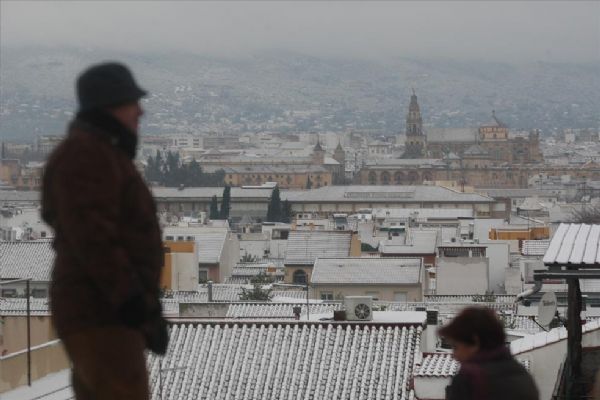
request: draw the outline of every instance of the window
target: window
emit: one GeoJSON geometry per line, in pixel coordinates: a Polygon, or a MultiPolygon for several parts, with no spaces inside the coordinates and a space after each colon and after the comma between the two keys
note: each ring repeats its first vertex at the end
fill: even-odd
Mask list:
{"type": "Polygon", "coordinates": [[[195,239],[195,237],[193,236],[187,236],[186,239],[188,241],[194,241],[195,239]]]}
{"type": "Polygon", "coordinates": [[[2,297],[16,297],[17,293],[16,289],[2,289],[1,293],[2,295],[2,297]]]}
{"type": "Polygon", "coordinates": [[[32,297],[37,298],[46,298],[47,296],[47,290],[45,289],[33,289],[32,292],[32,297]]]}
{"type": "Polygon", "coordinates": [[[177,236],[177,241],[183,241],[184,240],[184,236],[177,236]]]}
{"type": "Polygon", "coordinates": [[[375,291],[367,291],[366,294],[366,296],[371,296],[373,299],[373,301],[378,301],[379,299],[379,292],[375,291]]]}
{"type": "Polygon", "coordinates": [[[333,292],[321,292],[321,300],[330,301],[332,301],[334,299],[333,296],[333,292]]]}
{"type": "Polygon", "coordinates": [[[199,283],[206,283],[208,280],[208,271],[203,269],[200,269],[199,272],[199,283]]]}
{"type": "Polygon", "coordinates": [[[399,302],[406,302],[407,300],[407,293],[405,292],[394,292],[394,301],[399,302]]]}
{"type": "Polygon", "coordinates": [[[305,271],[301,270],[296,270],[293,275],[293,283],[298,284],[306,284],[307,282],[307,275],[305,271]]]}
{"type": "Polygon", "coordinates": [[[287,240],[289,235],[289,231],[287,230],[281,230],[277,229],[272,231],[272,239],[277,240],[277,239],[282,240],[287,240]]]}
{"type": "Polygon", "coordinates": [[[174,239],[174,236],[171,235],[167,235],[166,238],[166,240],[171,241],[175,240],[174,239]]]}

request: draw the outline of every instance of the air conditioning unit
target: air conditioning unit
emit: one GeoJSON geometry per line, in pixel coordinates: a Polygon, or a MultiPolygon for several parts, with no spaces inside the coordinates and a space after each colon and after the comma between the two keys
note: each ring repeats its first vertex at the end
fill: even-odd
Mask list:
{"type": "Polygon", "coordinates": [[[373,313],[372,306],[373,298],[369,296],[347,296],[344,300],[344,304],[346,312],[346,316],[347,320],[352,321],[371,321],[373,317],[373,313]]]}

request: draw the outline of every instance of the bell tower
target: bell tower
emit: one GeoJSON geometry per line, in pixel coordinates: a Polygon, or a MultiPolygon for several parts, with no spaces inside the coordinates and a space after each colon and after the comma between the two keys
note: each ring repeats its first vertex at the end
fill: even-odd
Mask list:
{"type": "Polygon", "coordinates": [[[409,110],[406,119],[406,138],[404,158],[423,158],[426,153],[426,137],[423,133],[422,124],[422,118],[420,109],[414,89],[413,89],[410,101],[409,110]]]}

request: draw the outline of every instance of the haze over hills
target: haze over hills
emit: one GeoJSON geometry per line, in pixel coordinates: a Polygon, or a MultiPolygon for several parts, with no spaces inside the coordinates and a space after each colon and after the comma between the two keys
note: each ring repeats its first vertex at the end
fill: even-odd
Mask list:
{"type": "Polygon", "coordinates": [[[75,107],[73,82],[77,74],[89,64],[108,59],[122,60],[132,67],[142,85],[152,93],[145,106],[147,110],[144,129],[146,133],[209,132],[236,132],[268,130],[289,131],[368,130],[390,135],[402,131],[411,88],[417,90],[426,126],[472,126],[488,121],[492,110],[514,130],[540,128],[546,133],[565,128],[598,128],[600,103],[600,66],[595,64],[534,63],[519,65],[492,62],[396,58],[388,62],[321,58],[283,51],[269,51],[238,59],[209,57],[180,53],[142,55],[67,48],[3,48],[0,69],[0,134],[1,138],[31,140],[36,134],[61,134],[75,107]]]}

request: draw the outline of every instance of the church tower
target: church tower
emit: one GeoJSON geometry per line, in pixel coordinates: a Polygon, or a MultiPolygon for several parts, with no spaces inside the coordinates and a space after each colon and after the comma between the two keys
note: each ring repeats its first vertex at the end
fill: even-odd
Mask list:
{"type": "Polygon", "coordinates": [[[318,165],[322,165],[324,164],[325,152],[320,143],[320,140],[318,139],[317,143],[313,149],[312,159],[312,163],[318,165]]]}
{"type": "Polygon", "coordinates": [[[345,152],[342,147],[340,141],[333,153],[333,159],[337,161],[339,165],[334,173],[334,184],[342,184],[345,180],[345,152]]]}
{"type": "Polygon", "coordinates": [[[422,119],[420,109],[414,89],[413,90],[409,107],[409,111],[406,118],[406,138],[404,158],[421,158],[425,157],[426,151],[426,137],[423,133],[422,124],[422,119]]]}

